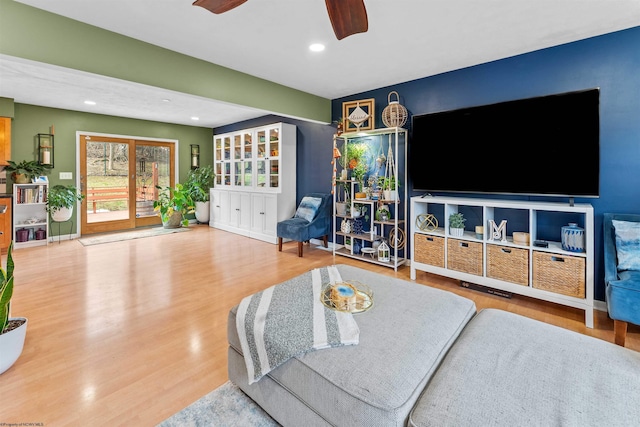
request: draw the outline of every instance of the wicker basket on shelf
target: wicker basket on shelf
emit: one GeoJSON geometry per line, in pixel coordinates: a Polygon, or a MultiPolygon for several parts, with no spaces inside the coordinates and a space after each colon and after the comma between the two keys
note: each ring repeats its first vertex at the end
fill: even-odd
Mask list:
{"type": "Polygon", "coordinates": [[[414,241],[415,261],[418,262],[444,268],[445,265],[444,260],[444,238],[416,233],[414,235],[414,241]]]}
{"type": "Polygon", "coordinates": [[[463,241],[465,240],[452,239],[447,240],[447,269],[459,271],[480,276],[483,274],[483,261],[482,263],[483,252],[482,243],[463,241]]]}
{"type": "Polygon", "coordinates": [[[487,277],[493,278],[525,286],[528,286],[529,278],[529,253],[528,249],[522,249],[496,245],[491,245],[487,244],[487,277]]]}
{"type": "Polygon", "coordinates": [[[581,298],[585,298],[585,258],[570,256],[565,256],[539,251],[533,251],[533,279],[532,283],[534,288],[545,290],[565,295],[581,298]]]}

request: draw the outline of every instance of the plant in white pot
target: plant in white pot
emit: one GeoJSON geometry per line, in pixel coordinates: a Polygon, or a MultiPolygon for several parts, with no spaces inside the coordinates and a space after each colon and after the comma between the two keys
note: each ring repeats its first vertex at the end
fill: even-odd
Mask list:
{"type": "Polygon", "coordinates": [[[190,171],[186,182],[185,186],[191,198],[195,204],[195,214],[196,220],[200,223],[208,223],[210,214],[210,190],[214,185],[214,181],[215,175],[211,166],[207,165],[190,171]]]}
{"type": "Polygon", "coordinates": [[[450,234],[455,237],[459,237],[463,236],[464,228],[464,224],[466,220],[463,214],[458,212],[459,213],[454,213],[449,216],[449,224],[450,234]]]}
{"type": "Polygon", "coordinates": [[[19,357],[23,350],[27,327],[27,319],[23,317],[10,318],[10,303],[13,292],[14,278],[13,274],[14,268],[14,263],[12,257],[12,252],[13,242],[11,242],[8,248],[6,270],[0,266],[0,375],[11,367],[19,357]]]}
{"type": "Polygon", "coordinates": [[[85,196],[77,191],[76,187],[69,185],[67,186],[58,184],[50,188],[47,195],[46,211],[50,214],[52,220],[56,222],[63,222],[69,220],[73,213],[73,208],[76,201],[81,202],[85,196]]]}
{"type": "Polygon", "coordinates": [[[396,186],[396,179],[394,175],[389,177],[380,177],[381,183],[381,188],[382,186],[384,200],[394,201],[398,199],[398,192],[396,186]]]}

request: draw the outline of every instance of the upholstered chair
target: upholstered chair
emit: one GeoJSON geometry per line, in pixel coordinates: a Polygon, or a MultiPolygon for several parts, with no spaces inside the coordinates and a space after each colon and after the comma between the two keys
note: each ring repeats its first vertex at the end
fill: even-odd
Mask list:
{"type": "Polygon", "coordinates": [[[332,197],[330,194],[318,193],[311,193],[304,196],[293,218],[282,221],[277,224],[278,250],[282,252],[282,245],[283,239],[289,239],[298,242],[298,256],[303,257],[303,243],[308,241],[313,238],[322,238],[324,247],[328,247],[328,235],[330,234],[332,197]]]}
{"type": "Polygon", "coordinates": [[[624,346],[627,332],[627,323],[640,325],[640,215],[630,214],[617,214],[605,213],[603,218],[604,230],[604,251],[606,298],[609,316],[614,320],[614,334],[616,344],[624,346]]]}

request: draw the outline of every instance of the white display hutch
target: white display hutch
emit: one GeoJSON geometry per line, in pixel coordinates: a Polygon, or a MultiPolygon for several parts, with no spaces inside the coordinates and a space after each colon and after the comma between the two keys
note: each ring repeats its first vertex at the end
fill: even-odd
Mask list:
{"type": "Polygon", "coordinates": [[[405,128],[394,127],[365,131],[344,133],[334,136],[335,144],[342,156],[347,156],[351,145],[364,142],[369,145],[371,161],[375,163],[375,158],[380,152],[387,157],[385,167],[389,167],[390,161],[394,161],[396,195],[393,200],[360,198],[353,197],[357,191],[362,191],[356,181],[349,178],[343,179],[341,163],[336,159],[334,178],[336,185],[333,196],[333,254],[344,256],[392,268],[397,271],[398,267],[407,262],[407,228],[406,224],[407,206],[406,177],[404,164],[397,163],[406,159],[406,153],[408,132],[405,128]],[[340,227],[343,220],[352,221],[356,218],[353,214],[355,205],[364,205],[367,211],[359,219],[367,222],[364,233],[343,232],[340,227]],[[390,248],[390,262],[378,261],[377,252],[369,253],[354,253],[355,240],[364,248],[373,248],[375,242],[379,243],[383,238],[390,248]],[[335,204],[339,199],[344,200],[344,185],[349,189],[350,198],[347,214],[340,215],[335,204]],[[387,205],[392,217],[384,221],[375,219],[375,212],[380,204],[387,205]],[[389,239],[392,232],[402,240],[403,244],[398,244],[398,239],[389,239]],[[369,220],[364,220],[367,214],[369,220]]]}
{"type": "Polygon", "coordinates": [[[49,230],[48,214],[46,210],[46,200],[48,189],[48,183],[13,184],[13,235],[14,247],[15,249],[33,246],[44,245],[48,244],[49,230]],[[23,236],[25,232],[27,239],[18,238],[18,235],[23,236]]]}
{"type": "Polygon", "coordinates": [[[414,281],[418,270],[449,277],[495,289],[540,299],[584,310],[586,327],[593,328],[594,284],[594,214],[591,204],[548,203],[543,202],[424,196],[411,198],[411,277],[414,281]],[[578,222],[584,225],[585,241],[585,251],[580,253],[565,251],[559,241],[547,241],[548,248],[534,246],[534,242],[540,238],[541,217],[545,217],[544,228],[556,227],[559,240],[561,235],[561,227],[569,222],[578,222]],[[584,283],[575,295],[562,294],[557,289],[547,290],[543,277],[554,279],[553,262],[561,269],[570,265],[576,265],[576,273],[567,279],[567,283],[580,283],[584,277],[584,283]],[[470,211],[479,218],[479,224],[485,228],[480,238],[467,224],[463,237],[454,237],[449,232],[448,221],[449,215],[462,210],[470,211]],[[478,255],[477,270],[472,273],[451,265],[451,253],[457,246],[476,247],[478,255]],[[505,242],[500,239],[492,240],[490,219],[499,225],[502,220],[511,215],[522,217],[528,229],[510,230],[505,242]],[[440,218],[436,229],[420,229],[416,221],[419,216],[430,214],[440,218]],[[521,268],[522,279],[514,281],[496,278],[492,272],[502,269],[516,271],[521,268]],[[515,231],[530,233],[529,244],[514,243],[512,235],[515,231]],[[494,257],[495,253],[512,254],[518,253],[519,257],[514,259],[494,257]],[[549,258],[551,267],[546,271],[544,266],[534,261],[549,258]],[[557,227],[549,224],[558,221],[557,227]]]}
{"type": "Polygon", "coordinates": [[[290,218],[295,214],[296,206],[296,126],[284,123],[277,123],[269,125],[262,126],[214,136],[214,159],[215,185],[210,191],[210,226],[275,244],[277,240],[276,231],[277,222],[290,218]]]}

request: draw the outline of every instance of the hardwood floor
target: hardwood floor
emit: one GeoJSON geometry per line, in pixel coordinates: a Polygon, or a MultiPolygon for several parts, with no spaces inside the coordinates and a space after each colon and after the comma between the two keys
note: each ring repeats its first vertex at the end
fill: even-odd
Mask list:
{"type": "MultiPolygon", "coordinates": [[[[25,349],[14,366],[0,376],[0,423],[42,423],[47,426],[84,425],[155,425],[227,381],[227,353],[226,326],[228,310],[245,296],[316,267],[338,263],[350,264],[398,277],[409,279],[409,267],[403,267],[397,274],[390,269],[340,257],[334,260],[331,253],[304,245],[304,258],[298,258],[296,242],[285,243],[280,254],[276,246],[195,224],[190,232],[84,247],[77,241],[64,241],[46,246],[15,250],[16,278],[12,314],[29,318],[25,349]]],[[[586,329],[582,311],[518,296],[506,299],[460,288],[456,281],[419,272],[417,282],[451,291],[474,300],[478,308],[492,307],[504,309],[613,342],[613,323],[603,312],[595,312],[595,329],[586,329]]],[[[640,352],[640,327],[630,325],[626,346],[640,352]]]]}

